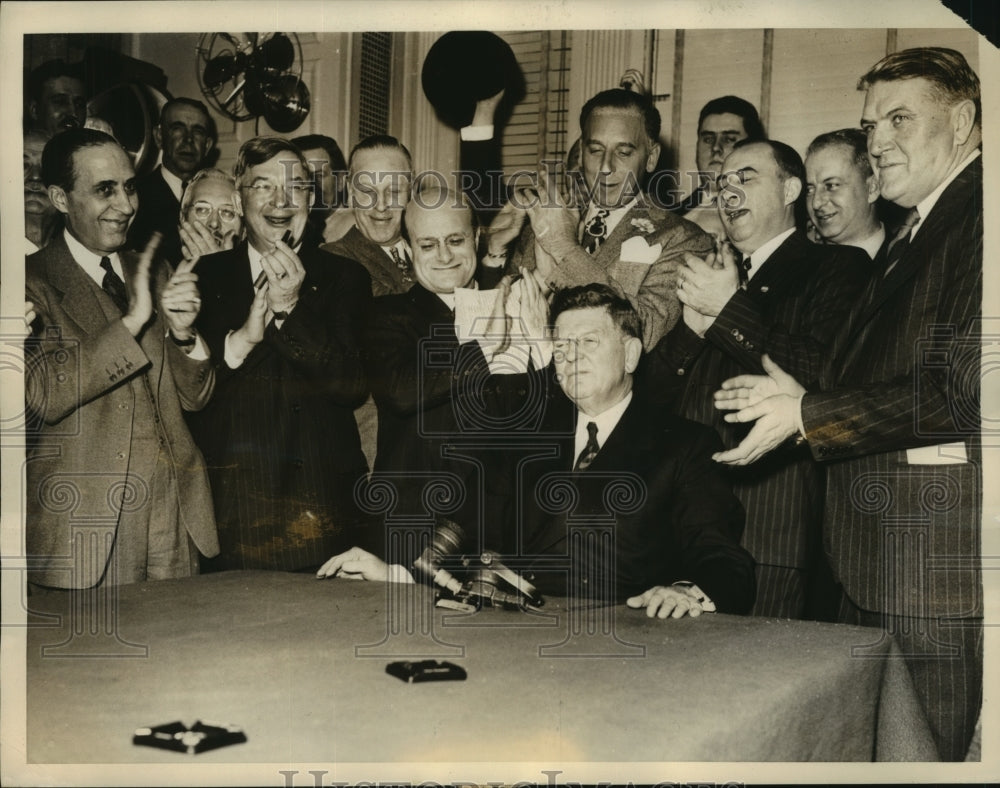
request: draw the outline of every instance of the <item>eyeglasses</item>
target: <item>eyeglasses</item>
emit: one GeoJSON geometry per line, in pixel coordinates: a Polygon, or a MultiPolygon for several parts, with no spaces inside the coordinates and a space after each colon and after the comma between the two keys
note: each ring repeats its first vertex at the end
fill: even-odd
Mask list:
{"type": "Polygon", "coordinates": [[[221,222],[232,222],[236,220],[238,215],[234,208],[227,206],[221,206],[216,209],[210,203],[199,201],[191,205],[188,210],[193,217],[204,223],[208,221],[214,212],[217,214],[221,222]]]}
{"type": "MultiPolygon", "coordinates": [[[[241,189],[246,190],[256,199],[262,201],[268,201],[274,198],[280,187],[276,183],[267,181],[258,181],[252,184],[241,186],[241,189]]],[[[313,191],[314,186],[312,182],[295,181],[285,188],[286,192],[290,193],[293,199],[300,198],[307,198],[309,194],[313,191]]]]}
{"type": "Polygon", "coordinates": [[[582,353],[590,355],[597,351],[601,344],[601,338],[599,334],[595,333],[589,333],[577,338],[558,338],[553,341],[553,348],[555,359],[558,363],[564,362],[571,345],[574,349],[576,354],[582,353]]]}

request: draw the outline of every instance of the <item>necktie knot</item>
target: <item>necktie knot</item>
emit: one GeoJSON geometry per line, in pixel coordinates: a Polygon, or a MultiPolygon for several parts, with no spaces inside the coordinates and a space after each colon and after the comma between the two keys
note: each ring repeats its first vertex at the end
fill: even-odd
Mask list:
{"type": "Polygon", "coordinates": [[[586,427],[588,434],[588,439],[575,464],[574,470],[585,470],[593,461],[599,452],[600,446],[597,440],[598,426],[592,421],[587,423],[586,427]]]}
{"type": "Polygon", "coordinates": [[[586,222],[584,230],[584,244],[585,248],[588,253],[593,253],[607,237],[607,224],[606,220],[610,213],[610,210],[601,208],[586,222]]]}

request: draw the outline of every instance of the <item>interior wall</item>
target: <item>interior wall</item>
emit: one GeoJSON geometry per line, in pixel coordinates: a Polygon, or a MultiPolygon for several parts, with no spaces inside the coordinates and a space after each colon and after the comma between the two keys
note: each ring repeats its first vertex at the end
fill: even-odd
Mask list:
{"type": "MultiPolygon", "coordinates": [[[[722,30],[710,29],[671,31],[574,31],[569,114],[573,125],[584,100],[598,90],[616,86],[626,67],[643,71],[663,117],[662,139],[682,171],[695,168],[694,151],[698,111],[709,98],[730,93],[744,97],[760,107],[765,96],[769,97],[767,125],[770,136],[785,141],[802,152],[816,133],[858,124],[862,100],[854,87],[861,73],[886,53],[887,47],[902,48],[927,45],[947,46],[960,50],[976,69],[979,38],[973,30],[883,29],[858,30],[828,29],[776,29],[769,40],[762,29],[722,30]]],[[[457,166],[458,135],[439,122],[423,96],[419,79],[423,57],[439,33],[396,33],[389,129],[413,149],[416,169],[452,170],[457,166]]],[[[354,52],[356,35],[345,33],[300,33],[313,110],[297,133],[322,132],[335,137],[346,151],[353,144],[352,109],[358,89],[354,52]]],[[[168,90],[175,95],[200,96],[195,68],[199,34],[142,34],[123,35],[125,53],[158,65],[168,75],[168,90]]],[[[231,166],[239,143],[255,134],[255,122],[236,123],[217,115],[220,131],[220,166],[231,166]]],[[[270,132],[261,120],[260,133],[270,132]]]]}

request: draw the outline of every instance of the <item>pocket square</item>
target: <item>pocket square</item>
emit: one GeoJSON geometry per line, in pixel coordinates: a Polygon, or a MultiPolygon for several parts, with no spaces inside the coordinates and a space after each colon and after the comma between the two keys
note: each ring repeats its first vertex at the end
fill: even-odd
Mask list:
{"type": "Polygon", "coordinates": [[[658,243],[651,245],[641,236],[633,236],[625,241],[621,246],[620,255],[621,262],[632,262],[650,265],[658,259],[662,250],[662,244],[658,243]]]}

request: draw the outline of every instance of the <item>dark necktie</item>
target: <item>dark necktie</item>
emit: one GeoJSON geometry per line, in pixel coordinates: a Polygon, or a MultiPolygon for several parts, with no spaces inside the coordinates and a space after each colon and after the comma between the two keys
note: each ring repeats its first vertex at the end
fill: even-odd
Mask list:
{"type": "Polygon", "coordinates": [[[744,258],[737,250],[737,256],[736,261],[739,279],[739,288],[742,290],[746,290],[749,282],[749,273],[751,269],[751,257],[748,256],[744,258]]]}
{"type": "Polygon", "coordinates": [[[593,422],[588,422],[587,426],[588,436],[587,442],[577,459],[574,470],[586,470],[598,454],[600,448],[597,439],[598,426],[593,422]]]}
{"type": "Polygon", "coordinates": [[[100,265],[106,271],[101,285],[104,292],[108,295],[123,314],[127,313],[128,309],[128,298],[126,286],[123,281],[114,270],[109,257],[105,256],[101,258],[100,265]]]}
{"type": "Polygon", "coordinates": [[[389,252],[396,266],[401,273],[404,282],[412,282],[410,275],[410,266],[409,261],[405,259],[401,256],[397,247],[393,246],[389,248],[389,252]]]}
{"type": "Polygon", "coordinates": [[[593,254],[600,246],[607,236],[607,225],[606,220],[610,213],[608,209],[598,209],[596,213],[587,221],[584,231],[584,248],[588,253],[593,254]]]}
{"type": "Polygon", "coordinates": [[[884,276],[888,276],[907,250],[910,243],[912,228],[919,222],[920,217],[916,207],[910,209],[904,221],[888,246],[887,250],[884,276]]]}

